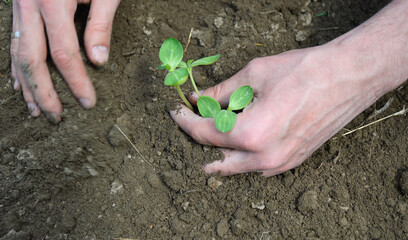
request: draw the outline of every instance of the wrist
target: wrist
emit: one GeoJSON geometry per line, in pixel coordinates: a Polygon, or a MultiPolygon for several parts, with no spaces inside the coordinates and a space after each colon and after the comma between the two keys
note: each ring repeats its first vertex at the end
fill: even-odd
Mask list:
{"type": "Polygon", "coordinates": [[[334,60],[342,65],[340,68],[343,74],[349,75],[357,81],[364,90],[373,93],[377,98],[396,88],[408,79],[408,24],[408,1],[394,1],[370,19],[358,27],[327,44],[325,46],[334,50],[334,60]]]}

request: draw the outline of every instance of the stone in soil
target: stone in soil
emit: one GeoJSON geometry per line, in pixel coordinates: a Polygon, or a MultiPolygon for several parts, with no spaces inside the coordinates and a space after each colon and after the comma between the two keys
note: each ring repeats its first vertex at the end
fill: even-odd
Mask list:
{"type": "Polygon", "coordinates": [[[300,212],[304,214],[308,214],[307,213],[316,209],[317,209],[318,205],[317,191],[310,190],[305,192],[299,197],[297,204],[297,207],[300,212]]]}

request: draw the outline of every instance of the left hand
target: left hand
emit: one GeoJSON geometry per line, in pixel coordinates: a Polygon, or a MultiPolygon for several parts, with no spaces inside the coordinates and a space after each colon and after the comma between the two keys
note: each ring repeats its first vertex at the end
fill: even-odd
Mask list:
{"type": "MultiPolygon", "coordinates": [[[[61,119],[62,106],[52,83],[46,62],[47,54],[47,38],[52,59],[73,93],[84,108],[92,108],[96,102],[95,90],[87,74],[80,54],[78,40],[74,24],[74,14],[79,3],[90,3],[90,0],[58,0],[54,1],[36,0],[13,0],[13,37],[11,41],[12,69],[12,75],[15,80],[14,85],[15,90],[22,89],[24,98],[31,115],[36,118],[43,112],[50,122],[57,124],[61,119]]],[[[112,26],[113,19],[120,0],[92,0],[88,20],[85,32],[85,46],[88,57],[96,65],[103,65],[108,59],[112,26]]]]}

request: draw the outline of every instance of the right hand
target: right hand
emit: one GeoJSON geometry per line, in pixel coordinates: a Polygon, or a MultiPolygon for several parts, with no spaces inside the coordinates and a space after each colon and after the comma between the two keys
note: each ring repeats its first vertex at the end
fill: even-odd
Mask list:
{"type": "MultiPolygon", "coordinates": [[[[225,159],[216,161],[205,166],[205,172],[210,173],[218,173],[225,175],[255,171],[261,171],[266,177],[278,174],[299,165],[318,148],[346,124],[375,100],[377,95],[369,85],[362,84],[366,79],[358,79],[346,52],[337,52],[331,45],[329,46],[290,51],[276,56],[255,59],[245,68],[229,79],[204,91],[203,95],[214,97],[225,108],[233,91],[244,85],[250,85],[254,90],[254,100],[238,116],[234,127],[229,133],[220,133],[215,127],[213,119],[200,117],[183,105],[180,109],[171,112],[171,116],[182,129],[199,143],[207,145],[218,146],[224,154],[225,159]]],[[[190,99],[194,104],[197,100],[197,95],[193,94],[190,99]]]]}

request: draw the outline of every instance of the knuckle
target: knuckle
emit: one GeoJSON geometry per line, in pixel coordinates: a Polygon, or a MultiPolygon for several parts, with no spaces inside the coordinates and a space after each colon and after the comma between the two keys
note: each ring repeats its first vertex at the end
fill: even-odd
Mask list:
{"type": "Polygon", "coordinates": [[[48,6],[52,4],[52,2],[55,2],[52,0],[41,0],[39,1],[40,5],[44,6],[48,6]]]}
{"type": "Polygon", "coordinates": [[[13,58],[17,57],[18,53],[18,49],[17,44],[13,43],[12,43],[10,47],[10,53],[13,58]]]}
{"type": "Polygon", "coordinates": [[[52,50],[51,51],[51,55],[54,61],[58,66],[63,68],[67,68],[71,67],[73,62],[73,58],[72,54],[68,54],[70,53],[65,49],[61,48],[57,48],[52,50]]]}
{"type": "Polygon", "coordinates": [[[205,145],[208,145],[208,143],[202,135],[202,133],[199,128],[196,128],[196,127],[192,129],[190,133],[191,136],[197,143],[205,145]]]}
{"type": "Polygon", "coordinates": [[[111,29],[111,24],[112,23],[103,21],[100,21],[96,22],[92,22],[89,27],[91,32],[96,32],[109,33],[111,29]]]}
{"type": "Polygon", "coordinates": [[[252,79],[257,76],[261,71],[262,73],[262,69],[261,69],[264,64],[265,61],[264,58],[256,58],[252,60],[251,60],[245,68],[247,75],[248,79],[252,79]]]}
{"type": "Polygon", "coordinates": [[[242,143],[241,141],[240,147],[249,151],[256,151],[261,147],[264,142],[260,136],[259,134],[258,134],[254,131],[246,130],[243,134],[244,138],[242,138],[242,143]]]}
{"type": "MultiPolygon", "coordinates": [[[[51,0],[38,0],[37,2],[39,7],[44,15],[44,17],[55,20],[55,14],[56,10],[62,10],[60,9],[55,9],[59,7],[60,6],[56,3],[59,1],[51,0]]],[[[73,0],[71,0],[67,2],[67,3],[64,7],[70,14],[74,14],[76,10],[77,4],[77,2],[73,0]]]]}
{"type": "Polygon", "coordinates": [[[82,90],[85,90],[85,81],[83,81],[77,78],[78,79],[70,79],[69,84],[70,89],[71,89],[74,94],[77,94],[84,91],[82,90]]]}
{"type": "Polygon", "coordinates": [[[46,91],[39,91],[35,93],[34,94],[36,100],[39,104],[42,109],[46,111],[57,112],[59,111],[59,103],[57,94],[53,88],[51,88],[46,91]]]}
{"type": "Polygon", "coordinates": [[[197,142],[201,144],[204,144],[203,140],[200,135],[198,128],[193,128],[190,133],[191,137],[197,142]]]}
{"type": "Polygon", "coordinates": [[[216,99],[219,99],[222,95],[223,89],[223,85],[222,83],[214,86],[213,85],[212,92],[213,96],[212,97],[216,99]]]}
{"type": "Polygon", "coordinates": [[[34,56],[28,56],[27,54],[20,52],[17,55],[17,60],[20,66],[21,65],[30,66],[32,68],[38,65],[39,61],[40,62],[38,58],[34,56]]]}

